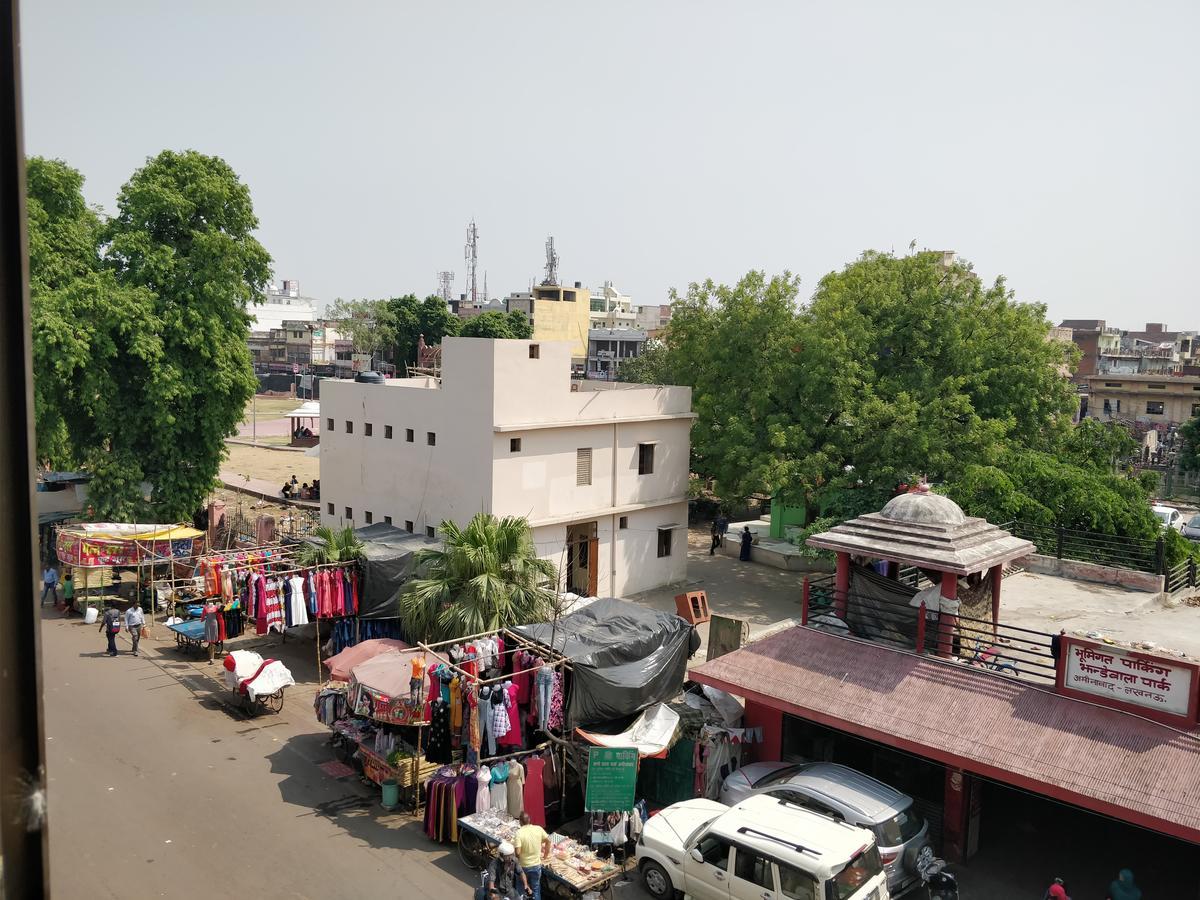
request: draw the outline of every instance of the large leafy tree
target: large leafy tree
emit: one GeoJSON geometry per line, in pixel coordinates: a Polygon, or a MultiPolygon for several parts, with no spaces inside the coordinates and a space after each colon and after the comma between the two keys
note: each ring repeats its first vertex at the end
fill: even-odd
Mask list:
{"type": "Polygon", "coordinates": [[[441,525],[443,548],[422,550],[416,555],[415,567],[423,576],[412,581],[400,600],[400,615],[409,636],[421,640],[441,640],[544,620],[553,613],[555,597],[554,585],[557,573],[552,562],[538,558],[527,520],[517,517],[498,518],[482,512],[474,516],[465,528],[445,520],[441,525]]]}
{"type": "Polygon", "coordinates": [[[1200,472],[1200,416],[1194,416],[1181,426],[1180,433],[1182,441],[1179,460],[1180,469],[1184,472],[1200,472]]]}
{"type": "Polygon", "coordinates": [[[396,338],[396,318],[387,300],[348,300],[338,299],[327,309],[326,318],[334,322],[337,332],[351,340],[356,352],[369,354],[374,358],[393,345],[396,338]]]}
{"type": "MultiPolygon", "coordinates": [[[[152,489],[153,514],[164,520],[188,519],[213,487],[225,450],[225,438],[234,434],[257,384],[245,339],[249,324],[248,306],[261,300],[270,272],[270,256],[252,234],[258,226],[247,187],[223,160],[193,151],[164,151],[136,172],[119,192],[116,217],[106,225],[106,265],[124,287],[151,293],[162,352],[152,372],[139,385],[138,395],[124,398],[128,406],[113,424],[109,450],[123,471],[136,460],[152,489]]],[[[98,466],[91,490],[98,512],[126,510],[138,500],[129,482],[98,466]]]]}
{"type": "Polygon", "coordinates": [[[427,345],[439,345],[444,337],[458,335],[462,321],[451,312],[444,301],[439,296],[429,296],[420,301],[413,293],[386,301],[392,316],[393,332],[391,339],[391,348],[397,365],[416,362],[418,338],[423,335],[427,345]]]}

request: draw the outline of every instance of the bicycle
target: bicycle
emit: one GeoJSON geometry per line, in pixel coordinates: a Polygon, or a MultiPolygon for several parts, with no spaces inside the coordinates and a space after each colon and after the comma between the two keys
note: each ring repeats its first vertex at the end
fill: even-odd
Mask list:
{"type": "Polygon", "coordinates": [[[1012,663],[1004,661],[998,647],[985,645],[981,639],[976,639],[970,647],[970,655],[963,658],[968,665],[979,667],[1013,677],[1019,677],[1020,673],[1017,667],[1012,663]]]}

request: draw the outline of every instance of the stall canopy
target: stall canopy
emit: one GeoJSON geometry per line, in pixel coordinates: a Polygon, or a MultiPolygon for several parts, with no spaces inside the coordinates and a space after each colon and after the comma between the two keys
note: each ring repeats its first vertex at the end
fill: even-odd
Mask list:
{"type": "Polygon", "coordinates": [[[515,632],[568,658],[574,675],[566,718],[570,727],[600,723],[632,715],[678,694],[684,683],[688,658],[700,643],[691,625],[677,615],[636,605],[616,598],[602,598],[552,623],[541,623],[516,627],[515,632]]]}
{"type": "Polygon", "coordinates": [[[193,556],[193,539],[203,536],[204,532],[181,525],[89,523],[58,530],[56,552],[59,560],[68,565],[80,567],[121,566],[134,566],[175,558],[185,558],[193,556]]]}
{"type": "Polygon", "coordinates": [[[334,681],[349,682],[353,668],[383,654],[409,649],[409,645],[399,640],[385,638],[368,640],[346,648],[339,653],[323,661],[330,673],[330,678],[334,681]]]}

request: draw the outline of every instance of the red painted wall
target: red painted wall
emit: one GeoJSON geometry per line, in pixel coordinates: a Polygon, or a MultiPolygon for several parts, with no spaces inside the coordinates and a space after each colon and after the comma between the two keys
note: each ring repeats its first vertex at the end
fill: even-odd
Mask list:
{"type": "Polygon", "coordinates": [[[745,705],[744,726],[750,728],[763,728],[763,742],[749,745],[749,761],[775,761],[780,759],[782,754],[782,726],[783,714],[782,710],[769,707],[748,699],[745,705]]]}

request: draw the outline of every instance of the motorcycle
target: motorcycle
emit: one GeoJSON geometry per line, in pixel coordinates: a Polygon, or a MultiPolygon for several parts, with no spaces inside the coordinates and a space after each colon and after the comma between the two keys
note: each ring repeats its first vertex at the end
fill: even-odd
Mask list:
{"type": "Polygon", "coordinates": [[[928,900],[959,900],[959,893],[956,876],[946,870],[947,864],[943,859],[934,856],[930,847],[925,845],[916,858],[915,869],[926,891],[928,900]]]}

